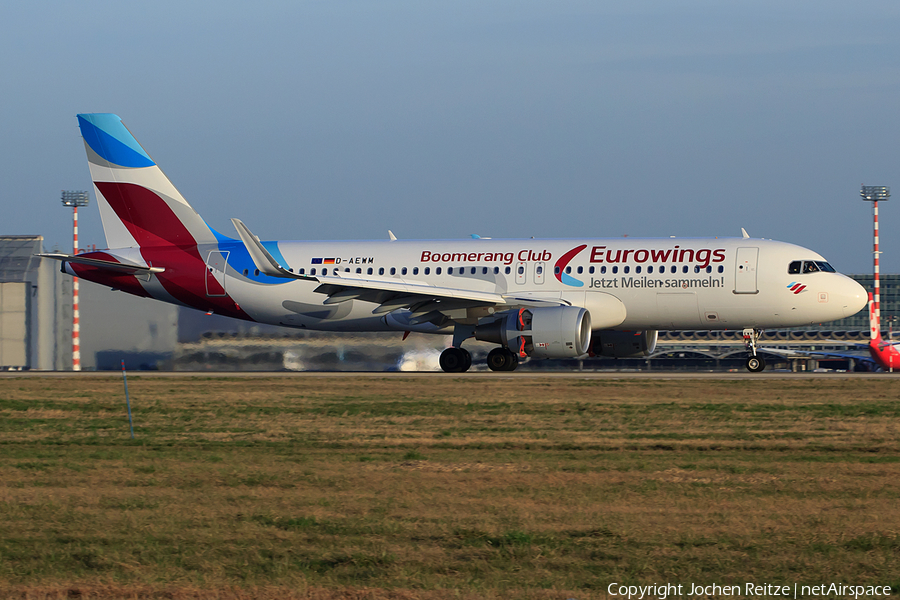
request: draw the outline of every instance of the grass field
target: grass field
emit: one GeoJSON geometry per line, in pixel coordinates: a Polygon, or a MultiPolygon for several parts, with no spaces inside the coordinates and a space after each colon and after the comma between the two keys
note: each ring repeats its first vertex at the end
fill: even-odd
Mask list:
{"type": "Polygon", "coordinates": [[[609,584],[818,584],[889,585],[900,594],[900,380],[837,378],[737,381],[697,380],[600,380],[517,378],[434,378],[129,378],[136,440],[129,439],[121,377],[0,379],[0,598],[524,598],[605,598],[609,584]]]}

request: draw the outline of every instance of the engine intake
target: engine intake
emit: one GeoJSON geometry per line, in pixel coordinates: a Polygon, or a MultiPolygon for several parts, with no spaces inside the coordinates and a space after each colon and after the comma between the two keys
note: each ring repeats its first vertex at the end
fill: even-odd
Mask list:
{"type": "Polygon", "coordinates": [[[591,322],[590,313],[584,308],[572,306],[552,307],[514,310],[501,313],[500,318],[475,328],[475,339],[500,344],[522,357],[529,356],[536,358],[573,358],[587,354],[591,340],[591,322]]]}

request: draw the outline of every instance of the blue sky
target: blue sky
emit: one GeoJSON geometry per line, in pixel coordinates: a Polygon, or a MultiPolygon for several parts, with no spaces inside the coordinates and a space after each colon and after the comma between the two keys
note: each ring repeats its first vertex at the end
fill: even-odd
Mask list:
{"type": "MultiPolygon", "coordinates": [[[[895,2],[646,1],[626,2],[349,2],[331,0],[319,2],[6,3],[0,10],[0,71],[3,75],[0,177],[4,180],[2,234],[43,233],[49,246],[70,244],[71,216],[59,203],[60,189],[91,189],[75,115],[80,112],[116,112],[193,206],[214,227],[233,236],[229,218],[238,217],[263,239],[385,239],[390,228],[401,238],[521,237],[734,236],[744,227],[751,235],[794,242],[822,253],[843,272],[871,270],[871,209],[859,200],[859,184],[896,186],[900,88],[900,5],[895,2]]],[[[900,196],[882,206],[883,271],[900,273],[900,196]]],[[[82,242],[104,245],[99,216],[94,206],[81,213],[82,242]]]]}

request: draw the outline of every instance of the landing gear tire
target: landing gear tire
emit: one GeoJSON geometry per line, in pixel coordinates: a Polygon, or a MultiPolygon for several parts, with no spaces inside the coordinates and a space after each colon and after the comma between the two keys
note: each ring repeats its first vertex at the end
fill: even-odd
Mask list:
{"type": "Polygon", "coordinates": [[[512,371],[516,369],[518,365],[518,357],[508,349],[500,347],[494,349],[488,354],[487,361],[488,367],[493,371],[512,371]]]}
{"type": "Polygon", "coordinates": [[[471,365],[472,361],[471,354],[463,348],[447,348],[440,354],[439,362],[441,367],[444,372],[455,373],[461,373],[467,371],[471,365]]]}
{"type": "Polygon", "coordinates": [[[752,356],[747,359],[746,363],[746,367],[749,371],[754,373],[763,371],[766,365],[765,361],[762,357],[758,356],[752,356]]]}

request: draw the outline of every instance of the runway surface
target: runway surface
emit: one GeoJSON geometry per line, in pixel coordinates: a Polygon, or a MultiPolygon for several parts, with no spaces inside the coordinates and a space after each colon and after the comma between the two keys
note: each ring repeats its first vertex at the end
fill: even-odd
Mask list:
{"type": "MultiPolygon", "coordinates": [[[[806,379],[879,379],[896,377],[899,373],[874,373],[804,372],[798,373],[777,371],[754,373],[744,371],[724,372],[624,371],[578,371],[560,372],[524,371],[509,373],[498,373],[487,371],[476,371],[464,373],[418,372],[255,372],[248,371],[232,372],[218,371],[214,372],[128,371],[130,377],[171,378],[175,379],[192,378],[349,378],[453,378],[476,379],[480,378],[503,379],[572,379],[595,380],[769,380],[806,379]]],[[[76,373],[71,371],[0,371],[0,379],[9,378],[121,377],[121,371],[84,371],[76,373]]]]}

